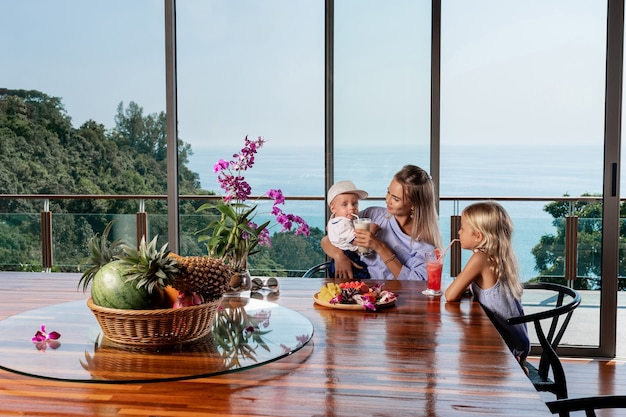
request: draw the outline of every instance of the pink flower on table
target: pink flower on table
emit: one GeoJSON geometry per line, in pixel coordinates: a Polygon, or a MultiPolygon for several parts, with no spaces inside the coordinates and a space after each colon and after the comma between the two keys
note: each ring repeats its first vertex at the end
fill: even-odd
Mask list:
{"type": "Polygon", "coordinates": [[[60,342],[56,341],[62,336],[58,332],[54,331],[47,333],[46,331],[45,324],[42,324],[41,329],[37,331],[35,335],[31,340],[36,346],[37,350],[41,350],[45,351],[48,346],[53,349],[60,347],[60,342]]]}

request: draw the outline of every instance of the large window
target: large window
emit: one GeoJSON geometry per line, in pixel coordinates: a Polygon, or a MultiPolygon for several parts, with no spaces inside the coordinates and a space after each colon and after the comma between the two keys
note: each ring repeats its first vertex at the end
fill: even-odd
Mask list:
{"type": "MultiPolygon", "coordinates": [[[[602,268],[609,258],[602,252],[602,203],[595,203],[596,212],[573,203],[563,210],[535,198],[603,194],[605,126],[607,2],[559,0],[516,3],[493,0],[453,0],[441,2],[441,40],[441,109],[431,109],[432,3],[428,0],[326,0],[188,0],[176,2],[177,124],[179,138],[192,147],[188,168],[198,173],[202,189],[220,192],[212,167],[221,158],[227,159],[242,148],[244,136],[263,136],[267,140],[247,178],[256,196],[278,187],[289,197],[312,197],[300,201],[288,200],[285,211],[298,213],[323,234],[325,217],[325,181],[351,180],[375,197],[383,197],[392,175],[407,163],[431,170],[431,110],[440,115],[440,213],[444,242],[455,235],[448,220],[470,202],[462,198],[521,197],[532,201],[503,201],[516,226],[514,241],[524,279],[558,279],[564,275],[564,213],[579,215],[576,285],[588,284],[593,308],[600,303],[602,268]],[[330,63],[324,46],[330,33],[333,52],[330,63]],[[332,119],[327,117],[328,92],[332,92],[332,119]],[[333,165],[333,176],[324,170],[326,161],[333,165]],[[334,19],[331,31],[325,25],[330,14],[334,19]],[[552,259],[539,259],[549,251],[552,259]]],[[[165,111],[165,48],[164,1],[144,0],[78,1],[7,1],[0,17],[0,30],[8,40],[1,45],[0,89],[38,90],[61,101],[75,128],[92,119],[110,132],[117,126],[120,102],[125,110],[133,101],[145,116],[165,111]]],[[[585,320],[574,320],[563,342],[592,348],[600,344],[600,309],[588,309],[585,320]],[[594,320],[589,329],[576,328],[590,317],[594,320]]],[[[167,220],[152,220],[164,236],[167,220]]],[[[362,206],[382,204],[370,199],[362,206]]]]}
{"type": "MultiPolygon", "coordinates": [[[[44,129],[30,131],[12,138],[8,135],[2,137],[19,148],[22,140],[31,143],[30,147],[22,146],[22,152],[32,152],[21,165],[40,169],[26,169],[16,174],[18,185],[3,178],[3,192],[67,194],[69,189],[78,194],[102,193],[92,180],[103,166],[102,159],[112,162],[98,146],[107,142],[120,119],[117,115],[122,114],[125,123],[130,120],[128,109],[144,116],[165,112],[165,89],[164,10],[162,2],[147,0],[126,1],[122,0],[93,1],[71,0],[55,1],[39,0],[3,1],[0,16],[0,31],[4,40],[0,46],[0,89],[23,90],[21,96],[26,100],[39,103],[47,109],[36,115],[28,115],[30,119],[55,118],[53,123],[58,123],[57,132],[47,135],[44,129]],[[73,144],[83,140],[94,149],[94,169],[83,172],[74,169],[71,162],[55,166],[50,160],[58,161],[78,153],[87,154],[87,150],[73,144]],[[59,178],[56,182],[48,177],[59,178]]],[[[83,233],[88,235],[104,217],[92,222],[82,209],[100,205],[92,202],[75,202],[72,207],[76,216],[55,215],[68,210],[72,203],[51,201],[56,229],[53,234],[55,266],[71,267],[84,260],[86,247],[83,233]]],[[[37,233],[31,241],[21,233],[14,233],[27,243],[5,245],[13,251],[10,261],[29,269],[29,264],[38,265],[41,258],[41,250],[32,253],[22,248],[37,243],[37,233]]],[[[114,174],[107,164],[108,173],[119,194],[127,194],[124,184],[141,182],[143,175],[139,166],[128,164],[114,174]]],[[[135,212],[139,206],[136,202],[118,202],[135,212]]],[[[44,203],[32,200],[35,211],[44,209],[44,203]]],[[[137,136],[147,133],[136,130],[137,136]]],[[[9,221],[12,226],[21,221],[9,221]]],[[[116,159],[120,153],[111,152],[116,159]]],[[[120,219],[118,226],[126,222],[120,219]]]]}
{"type": "MultiPolygon", "coordinates": [[[[230,160],[243,147],[245,135],[255,140],[259,135],[268,141],[256,156],[254,167],[244,175],[252,188],[252,195],[263,195],[270,189],[280,189],[288,197],[324,195],[324,3],[316,0],[297,1],[281,0],[256,1],[250,0],[232,2],[198,0],[177,3],[177,29],[178,113],[180,138],[192,145],[194,153],[190,158],[190,168],[199,173],[203,189],[221,192],[212,166],[220,159],[230,160]]],[[[283,211],[303,216],[312,228],[318,228],[318,239],[324,228],[324,201],[286,201],[283,211]]],[[[257,222],[274,219],[269,215],[271,208],[268,201],[260,201],[257,222]]],[[[274,221],[270,227],[271,234],[280,231],[274,221]]],[[[307,259],[303,258],[302,272],[308,268],[307,259]]],[[[251,257],[252,268],[259,265],[254,263],[260,257],[251,257]]]]}
{"type": "Polygon", "coordinates": [[[389,2],[350,0],[336,0],[334,32],[334,106],[335,180],[350,179],[374,196],[384,196],[392,177],[404,164],[414,164],[429,170],[430,112],[430,72],[431,12],[430,2],[405,0],[389,2]]]}
{"type": "Polygon", "coordinates": [[[129,2],[122,0],[84,2],[79,0],[53,1],[38,0],[4,2],[0,20],[0,28],[6,41],[0,47],[3,64],[0,68],[0,88],[38,90],[50,96],[61,98],[75,128],[90,120],[103,124],[109,129],[114,127],[118,104],[123,103],[125,107],[132,101],[141,106],[146,114],[165,111],[164,22],[163,3],[150,0],[140,0],[129,2]]]}
{"type": "MultiPolygon", "coordinates": [[[[442,157],[441,196],[523,197],[574,196],[602,193],[603,173],[605,53],[606,43],[606,3],[560,1],[512,3],[490,1],[442,1],[441,126],[442,157]]],[[[535,279],[554,279],[564,276],[563,264],[564,248],[561,242],[565,225],[564,217],[555,218],[543,208],[548,202],[508,202],[502,202],[513,218],[516,228],[514,242],[524,281],[535,279]],[[556,252],[555,260],[547,261],[536,254],[547,251],[556,252]]],[[[596,218],[580,219],[578,257],[580,278],[590,278],[596,289],[601,282],[601,232],[589,222],[602,223],[596,218]]],[[[580,326],[588,320],[573,320],[564,340],[565,344],[598,346],[599,341],[598,324],[584,330],[580,326]]],[[[442,205],[442,213],[448,213],[454,208],[450,205],[442,205]]],[[[589,314],[590,310],[578,310],[575,315],[589,314]]],[[[599,315],[595,313],[593,320],[599,324],[599,315]]],[[[562,214],[555,206],[551,212],[562,214]]]]}

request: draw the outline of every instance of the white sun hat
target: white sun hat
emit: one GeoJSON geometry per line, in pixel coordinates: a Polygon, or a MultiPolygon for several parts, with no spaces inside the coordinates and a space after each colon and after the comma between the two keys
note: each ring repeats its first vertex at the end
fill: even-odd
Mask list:
{"type": "Polygon", "coordinates": [[[352,181],[346,180],[337,182],[329,189],[327,196],[327,204],[331,205],[330,204],[337,195],[344,194],[348,193],[357,195],[359,199],[364,199],[368,197],[368,193],[366,191],[358,189],[352,181]]]}

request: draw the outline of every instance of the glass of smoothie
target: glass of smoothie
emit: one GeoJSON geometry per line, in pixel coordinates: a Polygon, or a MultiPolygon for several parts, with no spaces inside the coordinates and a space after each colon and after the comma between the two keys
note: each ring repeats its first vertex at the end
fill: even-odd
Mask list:
{"type": "MultiPolygon", "coordinates": [[[[360,217],[361,218],[356,218],[353,220],[353,224],[355,229],[370,230],[371,220],[370,218],[366,218],[360,217]]],[[[370,248],[364,247],[360,247],[359,245],[358,250],[358,252],[364,255],[367,255],[371,253],[370,248]]]]}

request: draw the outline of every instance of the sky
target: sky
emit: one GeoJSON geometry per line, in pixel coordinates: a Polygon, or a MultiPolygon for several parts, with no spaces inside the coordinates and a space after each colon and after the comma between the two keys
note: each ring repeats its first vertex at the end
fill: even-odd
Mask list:
{"type": "MultiPolygon", "coordinates": [[[[442,2],[442,146],[471,143],[596,144],[603,142],[605,2],[565,0],[515,2],[496,0],[455,0],[442,2]]],[[[240,142],[244,135],[263,135],[278,144],[322,144],[324,132],[324,13],[322,0],[178,0],[177,17],[179,135],[196,150],[231,141],[240,142]]],[[[148,114],[165,110],[164,17],[163,0],[109,0],[105,1],[61,0],[2,0],[0,31],[6,41],[0,45],[0,88],[38,90],[61,99],[76,128],[90,118],[113,128],[118,104],[134,101],[148,114]]],[[[378,144],[401,145],[411,140],[427,141],[429,129],[430,1],[400,0],[381,2],[370,0],[336,0],[335,89],[335,141],[341,144],[378,144]]]]}

